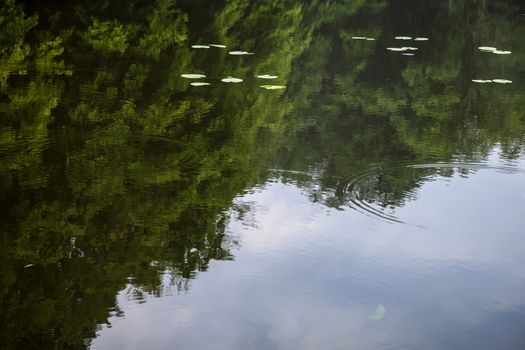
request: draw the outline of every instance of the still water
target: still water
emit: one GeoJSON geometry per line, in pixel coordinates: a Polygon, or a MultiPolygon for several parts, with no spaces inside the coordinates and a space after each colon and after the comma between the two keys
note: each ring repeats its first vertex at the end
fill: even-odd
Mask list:
{"type": "Polygon", "coordinates": [[[6,0],[0,7],[0,349],[429,349],[525,349],[525,64],[525,5],[520,1],[413,0],[225,1],[187,0],[68,2],[6,0]]]}

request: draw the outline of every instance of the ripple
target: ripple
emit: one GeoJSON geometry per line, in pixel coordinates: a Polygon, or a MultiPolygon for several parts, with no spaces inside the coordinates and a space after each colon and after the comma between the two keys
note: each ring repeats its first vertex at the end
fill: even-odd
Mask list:
{"type": "MultiPolygon", "coordinates": [[[[453,222],[461,217],[468,217],[467,213],[475,211],[491,213],[495,210],[491,207],[504,204],[510,209],[521,207],[521,203],[514,203],[520,195],[513,195],[519,181],[507,185],[507,175],[525,174],[525,170],[510,165],[491,165],[480,163],[453,162],[447,163],[410,164],[396,167],[373,166],[340,183],[338,192],[347,202],[349,207],[363,214],[390,223],[404,224],[422,228],[443,227],[442,218],[432,217],[431,213],[447,213],[446,221],[453,222]],[[454,203],[463,203],[459,212],[452,210],[459,205],[454,203]],[[482,171],[484,176],[479,175],[482,171]]],[[[478,219],[478,226],[484,221],[483,217],[478,219]]]]}

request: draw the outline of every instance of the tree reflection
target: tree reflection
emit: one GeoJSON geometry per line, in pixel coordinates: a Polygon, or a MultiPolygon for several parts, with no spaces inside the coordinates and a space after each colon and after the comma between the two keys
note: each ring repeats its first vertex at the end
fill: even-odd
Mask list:
{"type": "MultiPolygon", "coordinates": [[[[388,169],[404,162],[448,161],[459,153],[472,160],[482,159],[497,142],[509,159],[522,155],[525,103],[521,97],[523,25],[511,15],[518,8],[510,2],[496,1],[478,7],[464,1],[417,4],[407,1],[275,2],[215,1],[112,1],[105,4],[21,1],[7,0],[0,9],[0,168],[2,245],[0,251],[1,334],[4,348],[85,348],[109,315],[120,315],[114,296],[123,289],[140,300],[146,295],[163,296],[169,286],[184,292],[198,271],[205,271],[212,260],[234,259],[231,250],[237,243],[225,234],[233,199],[246,189],[267,181],[267,168],[276,167],[309,173],[313,169],[322,176],[313,180],[301,176],[286,175],[311,192],[311,199],[337,208],[348,203],[344,180],[372,164],[388,169]],[[411,61],[399,55],[386,58],[384,49],[401,30],[432,38],[411,61]],[[476,47],[494,38],[504,38],[500,45],[517,53],[504,58],[480,56],[476,47]],[[256,53],[233,58],[217,47],[206,51],[190,49],[193,43],[216,43],[256,53]],[[210,88],[194,89],[180,74],[202,70],[213,80],[210,88]],[[276,74],[286,91],[260,90],[256,74],[276,74]],[[513,86],[478,86],[470,81],[482,75],[492,78],[512,76],[513,86]],[[243,76],[244,84],[215,86],[226,75],[243,76]],[[376,41],[355,41],[352,36],[365,34],[376,41]]],[[[425,178],[405,170],[376,175],[365,195],[382,205],[399,205],[425,178]]],[[[240,216],[249,209],[237,208],[240,216]]]]}

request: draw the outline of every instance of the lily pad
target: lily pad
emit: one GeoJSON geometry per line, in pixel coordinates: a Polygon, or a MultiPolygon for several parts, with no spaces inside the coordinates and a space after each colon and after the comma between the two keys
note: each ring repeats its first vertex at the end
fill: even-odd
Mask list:
{"type": "Polygon", "coordinates": [[[479,83],[490,83],[493,81],[491,80],[476,79],[472,79],[472,82],[479,83]]]}
{"type": "Polygon", "coordinates": [[[269,90],[276,90],[285,89],[286,87],[287,86],[277,85],[262,85],[259,87],[269,90]]]}
{"type": "Polygon", "coordinates": [[[264,79],[276,79],[279,77],[275,75],[262,74],[264,75],[256,75],[257,78],[264,79]]]}
{"type": "Polygon", "coordinates": [[[222,48],[226,48],[226,45],[216,44],[207,44],[211,47],[222,48]]]}
{"type": "Polygon", "coordinates": [[[492,51],[492,53],[502,55],[507,55],[512,53],[511,51],[499,50],[496,50],[492,51]]]}
{"type": "Polygon", "coordinates": [[[211,47],[207,45],[192,45],[191,47],[195,49],[208,49],[211,47]]]}
{"type": "Polygon", "coordinates": [[[191,82],[190,85],[195,86],[207,86],[212,84],[205,82],[204,82],[191,82]]]}
{"type": "Polygon", "coordinates": [[[205,76],[207,75],[199,74],[187,73],[189,74],[181,74],[181,77],[189,79],[199,79],[207,77],[205,76]]]}
{"type": "Polygon", "coordinates": [[[380,320],[385,316],[386,312],[386,310],[383,304],[379,304],[376,308],[369,316],[369,320],[380,320]]]}
{"type": "Polygon", "coordinates": [[[240,55],[252,55],[254,54],[246,51],[231,51],[229,52],[228,53],[228,54],[233,55],[239,56],[240,55]]]}
{"type": "Polygon", "coordinates": [[[430,39],[426,37],[417,37],[413,39],[415,40],[413,41],[427,41],[430,39]]]}
{"type": "Polygon", "coordinates": [[[231,76],[221,79],[222,82],[231,83],[239,83],[243,81],[243,79],[232,77],[231,76]]]}
{"type": "Polygon", "coordinates": [[[351,38],[355,40],[366,40],[367,38],[368,37],[358,36],[352,36],[351,38]]]}
{"type": "Polygon", "coordinates": [[[408,36],[396,36],[395,39],[400,40],[412,40],[412,37],[408,36]]]}
{"type": "Polygon", "coordinates": [[[503,79],[494,79],[492,80],[494,83],[507,84],[512,83],[512,81],[511,80],[503,79]]]}
{"type": "Polygon", "coordinates": [[[480,50],[486,52],[492,52],[497,50],[497,48],[493,47],[486,46],[482,46],[477,48],[480,50]]]}

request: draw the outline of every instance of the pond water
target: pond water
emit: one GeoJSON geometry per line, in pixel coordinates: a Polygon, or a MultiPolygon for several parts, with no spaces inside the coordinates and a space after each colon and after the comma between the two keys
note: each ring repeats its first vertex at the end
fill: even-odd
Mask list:
{"type": "Polygon", "coordinates": [[[7,0],[0,7],[0,349],[410,349],[484,349],[521,350],[525,348],[525,44],[525,5],[521,1],[413,0],[270,1],[136,0],[68,3],[7,0]]]}

